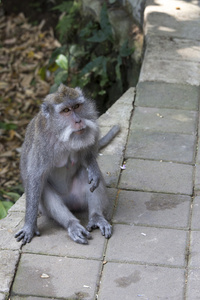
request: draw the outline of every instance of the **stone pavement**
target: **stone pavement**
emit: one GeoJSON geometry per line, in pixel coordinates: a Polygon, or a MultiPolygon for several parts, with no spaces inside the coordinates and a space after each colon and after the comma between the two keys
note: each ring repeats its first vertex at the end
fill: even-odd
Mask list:
{"type": "MultiPolygon", "coordinates": [[[[108,187],[108,192],[114,203],[113,222],[113,237],[108,241],[103,238],[98,230],[92,232],[92,239],[87,246],[77,244],[71,241],[64,230],[44,217],[39,217],[38,222],[42,235],[33,239],[31,243],[20,249],[20,244],[15,241],[13,235],[23,223],[24,211],[24,196],[11,209],[8,217],[0,222],[0,300],[11,299],[15,300],[24,299],[34,300],[49,299],[82,299],[119,300],[160,299],[191,300],[200,299],[200,159],[199,138],[200,60],[200,1],[156,0],[148,1],[144,12],[145,52],[139,81],[136,91],[131,88],[99,119],[103,135],[112,124],[120,123],[122,128],[121,133],[99,156],[99,162],[108,187]],[[122,164],[126,164],[126,169],[121,170],[122,164]]],[[[87,222],[83,216],[82,223],[87,222]]]]}

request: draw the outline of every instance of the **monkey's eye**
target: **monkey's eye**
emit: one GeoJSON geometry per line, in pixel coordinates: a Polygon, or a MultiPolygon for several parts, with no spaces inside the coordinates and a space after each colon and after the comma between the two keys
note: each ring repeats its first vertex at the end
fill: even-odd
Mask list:
{"type": "Polygon", "coordinates": [[[70,113],[71,110],[67,107],[63,109],[62,112],[63,113],[70,113]]]}
{"type": "Polygon", "coordinates": [[[79,108],[80,106],[80,104],[76,104],[73,108],[75,110],[79,108]]]}

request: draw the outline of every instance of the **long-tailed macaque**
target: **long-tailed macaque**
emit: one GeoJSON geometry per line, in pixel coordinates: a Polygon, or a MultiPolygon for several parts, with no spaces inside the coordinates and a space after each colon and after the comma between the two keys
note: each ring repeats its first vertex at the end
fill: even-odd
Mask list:
{"type": "Polygon", "coordinates": [[[20,165],[22,178],[26,196],[26,208],[25,223],[23,227],[15,236],[19,242],[21,239],[23,244],[30,242],[34,235],[40,235],[37,225],[37,221],[38,207],[41,212],[54,219],[65,228],[66,228],[71,239],[78,243],[87,244],[91,236],[89,232],[94,228],[98,227],[105,238],[110,238],[112,233],[112,228],[106,218],[111,205],[109,202],[104,181],[96,159],[98,153],[99,147],[104,147],[119,132],[119,126],[114,126],[99,142],[99,129],[97,123],[97,113],[95,107],[94,102],[86,98],[80,88],[73,89],[61,84],[57,92],[47,96],[42,104],[39,112],[28,125],[22,149],[20,165]],[[86,230],[72,212],[83,210],[88,209],[89,221],[86,230]]]}

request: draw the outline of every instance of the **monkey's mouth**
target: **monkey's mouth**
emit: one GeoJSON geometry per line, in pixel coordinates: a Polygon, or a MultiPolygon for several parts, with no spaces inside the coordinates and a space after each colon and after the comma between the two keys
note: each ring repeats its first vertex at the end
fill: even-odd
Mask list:
{"type": "Polygon", "coordinates": [[[84,133],[85,128],[83,128],[74,132],[76,133],[74,134],[78,134],[79,135],[84,133]]]}

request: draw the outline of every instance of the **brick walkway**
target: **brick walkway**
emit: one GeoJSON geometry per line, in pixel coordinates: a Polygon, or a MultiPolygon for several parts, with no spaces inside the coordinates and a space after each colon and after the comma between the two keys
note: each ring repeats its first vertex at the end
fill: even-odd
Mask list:
{"type": "MultiPolygon", "coordinates": [[[[66,231],[44,217],[39,218],[38,223],[42,235],[33,239],[31,243],[20,249],[20,244],[15,241],[13,235],[23,223],[24,211],[24,197],[11,209],[8,217],[0,222],[0,300],[11,299],[15,300],[24,299],[34,300],[49,299],[134,300],[147,299],[151,300],[160,299],[191,300],[200,299],[200,152],[198,148],[200,84],[200,1],[176,1],[148,0],[144,15],[146,45],[143,64],[138,85],[136,91],[132,88],[127,91],[108,112],[100,118],[99,122],[103,135],[112,124],[120,123],[122,128],[120,135],[104,150],[98,160],[107,183],[109,196],[114,200],[113,226],[114,230],[112,238],[106,242],[98,230],[92,232],[92,239],[86,247],[72,242],[67,235],[66,231]],[[120,167],[126,161],[126,169],[121,171],[120,167]]],[[[85,216],[82,216],[82,224],[86,224],[85,216]]]]}

